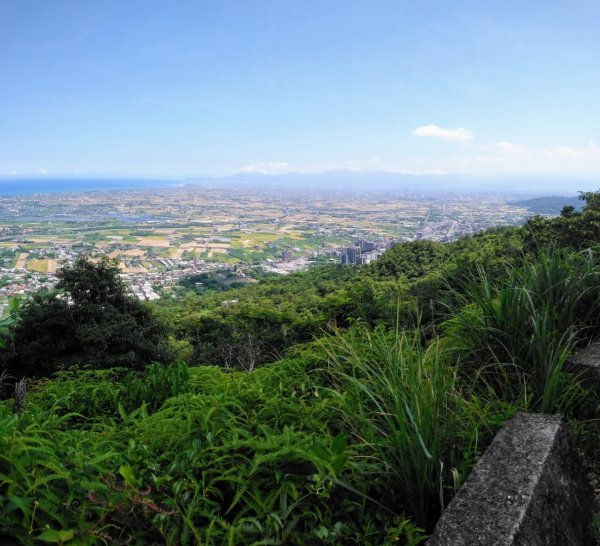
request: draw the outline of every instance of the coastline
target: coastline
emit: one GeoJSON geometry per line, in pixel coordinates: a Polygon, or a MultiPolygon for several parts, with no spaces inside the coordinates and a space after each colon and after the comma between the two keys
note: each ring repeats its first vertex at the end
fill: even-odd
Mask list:
{"type": "Polygon", "coordinates": [[[38,178],[21,178],[8,180],[0,180],[0,197],[57,193],[65,193],[99,191],[152,189],[178,187],[184,184],[184,180],[154,179],[133,179],[121,178],[117,179],[107,178],[46,178],[42,180],[38,178]]]}

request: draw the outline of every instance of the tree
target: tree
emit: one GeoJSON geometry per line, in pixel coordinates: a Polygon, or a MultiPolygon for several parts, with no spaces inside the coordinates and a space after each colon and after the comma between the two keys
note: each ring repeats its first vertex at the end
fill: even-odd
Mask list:
{"type": "Polygon", "coordinates": [[[584,201],[587,203],[584,207],[584,211],[600,211],[600,190],[593,192],[594,191],[586,192],[579,192],[579,199],[584,201]]]}
{"type": "Polygon", "coordinates": [[[82,255],[76,260],[72,266],[64,266],[57,273],[58,280],[57,289],[62,290],[69,296],[74,304],[80,306],[103,304],[110,304],[118,306],[124,305],[130,299],[126,293],[124,285],[120,277],[120,272],[117,260],[111,260],[105,257],[94,263],[89,257],[82,255]]]}
{"type": "Polygon", "coordinates": [[[166,341],[164,328],[155,318],[148,307],[128,295],[119,275],[119,269],[115,261],[104,258],[94,263],[88,256],[79,256],[73,264],[63,266],[57,275],[59,279],[56,291],[50,292],[41,291],[23,306],[20,318],[14,330],[13,351],[8,357],[7,366],[13,375],[47,376],[61,366],[88,365],[94,368],[104,368],[122,366],[139,369],[153,361],[166,362],[171,355],[166,341]]]}
{"type": "Polygon", "coordinates": [[[565,205],[562,209],[560,213],[560,216],[564,218],[571,218],[576,215],[580,215],[580,213],[576,210],[574,206],[570,205],[565,205]]]}

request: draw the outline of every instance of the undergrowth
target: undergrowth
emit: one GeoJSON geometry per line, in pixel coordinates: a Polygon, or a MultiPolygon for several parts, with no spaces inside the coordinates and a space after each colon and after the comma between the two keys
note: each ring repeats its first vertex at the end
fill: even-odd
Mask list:
{"type": "MultiPolygon", "coordinates": [[[[361,448],[339,423],[340,399],[316,381],[303,360],[291,360],[250,373],[226,373],[217,368],[171,369],[171,376],[187,376],[185,392],[166,398],[160,403],[139,399],[138,407],[120,402],[135,392],[124,386],[143,377],[120,377],[121,371],[63,372],[58,379],[33,384],[22,416],[13,416],[8,402],[0,407],[0,531],[3,543],[134,544],[416,544],[425,536],[403,513],[401,505],[386,508],[369,496],[374,463],[360,456],[361,448]]],[[[146,397],[144,389],[137,390],[139,396],[146,397]]]]}
{"type": "Polygon", "coordinates": [[[552,253],[506,265],[506,274],[491,279],[483,268],[446,289],[449,312],[446,323],[425,333],[418,319],[412,330],[356,322],[351,326],[295,350],[295,355],[247,373],[214,367],[150,364],[142,373],[119,368],[104,370],[64,370],[49,379],[29,381],[24,409],[14,416],[11,399],[0,403],[0,543],[33,544],[302,545],[415,545],[422,542],[499,427],[518,410],[582,412],[591,418],[598,412],[577,379],[564,373],[569,354],[597,334],[600,302],[597,253],[591,250],[581,254],[552,253]]]}

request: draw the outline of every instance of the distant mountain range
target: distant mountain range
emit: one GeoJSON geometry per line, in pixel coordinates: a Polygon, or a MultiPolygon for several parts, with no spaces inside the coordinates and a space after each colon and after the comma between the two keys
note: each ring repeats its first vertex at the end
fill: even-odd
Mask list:
{"type": "Polygon", "coordinates": [[[350,191],[393,191],[418,192],[479,193],[540,195],[549,191],[571,193],[572,189],[584,191],[595,190],[595,184],[587,180],[565,179],[529,178],[435,174],[416,175],[381,171],[364,171],[337,170],[319,173],[291,173],[271,175],[256,173],[239,173],[228,177],[216,178],[188,178],[185,183],[206,188],[245,188],[254,187],[292,189],[297,190],[350,191]]]}
{"type": "Polygon", "coordinates": [[[526,208],[530,211],[537,214],[554,215],[559,215],[564,206],[571,206],[580,211],[584,203],[577,196],[545,196],[528,199],[509,202],[509,204],[526,208]]]}

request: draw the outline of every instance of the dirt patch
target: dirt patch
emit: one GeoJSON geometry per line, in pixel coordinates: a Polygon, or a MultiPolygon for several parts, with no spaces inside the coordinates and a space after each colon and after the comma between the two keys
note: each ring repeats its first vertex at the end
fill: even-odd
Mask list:
{"type": "Polygon", "coordinates": [[[20,253],[15,264],[15,268],[23,268],[23,270],[26,266],[26,262],[28,255],[28,253],[20,253]]]}
{"type": "Polygon", "coordinates": [[[170,247],[170,242],[165,239],[144,238],[139,241],[139,244],[142,246],[155,247],[166,248],[170,247]]]}

